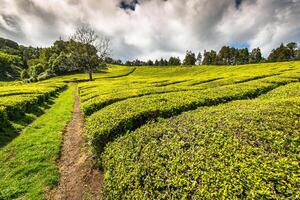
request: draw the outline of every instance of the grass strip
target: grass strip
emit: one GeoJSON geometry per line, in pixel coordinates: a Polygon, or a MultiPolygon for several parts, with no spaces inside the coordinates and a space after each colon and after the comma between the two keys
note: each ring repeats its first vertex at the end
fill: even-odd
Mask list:
{"type": "Polygon", "coordinates": [[[58,184],[59,176],[58,168],[55,164],[55,160],[58,158],[62,137],[61,133],[67,123],[72,118],[72,113],[74,100],[73,96],[74,90],[74,85],[64,92],[55,100],[53,106],[43,115],[26,128],[25,128],[21,134],[10,143],[0,150],[0,199],[15,199],[19,198],[24,199],[43,199],[45,190],[58,184]]]}

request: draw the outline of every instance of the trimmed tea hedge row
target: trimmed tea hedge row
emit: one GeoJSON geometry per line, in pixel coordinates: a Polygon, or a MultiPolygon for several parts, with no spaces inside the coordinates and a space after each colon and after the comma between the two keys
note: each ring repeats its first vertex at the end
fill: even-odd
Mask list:
{"type": "MultiPolygon", "coordinates": [[[[112,103],[129,98],[139,97],[144,95],[157,94],[177,91],[200,90],[239,83],[244,83],[256,80],[261,80],[271,82],[282,82],[282,79],[293,78],[298,80],[300,79],[295,78],[300,70],[290,63],[283,63],[281,64],[275,64],[274,70],[271,64],[259,65],[261,66],[252,65],[250,71],[249,66],[230,67],[226,69],[222,67],[216,68],[212,67],[200,69],[201,74],[197,74],[194,72],[200,71],[193,68],[170,68],[164,69],[162,73],[154,72],[152,68],[138,68],[134,74],[129,77],[114,79],[109,81],[101,79],[91,83],[83,83],[79,85],[83,112],[88,116],[102,108],[112,103]],[[212,72],[218,68],[218,76],[212,72]],[[150,72],[145,74],[148,70],[150,72]]],[[[155,68],[155,70],[162,71],[159,69],[155,68]]]]}
{"type": "Polygon", "coordinates": [[[85,115],[88,116],[101,109],[106,106],[119,101],[124,100],[131,98],[141,97],[144,96],[156,94],[172,93],[175,92],[184,91],[199,90],[197,89],[190,89],[170,88],[158,88],[154,87],[156,88],[135,89],[127,90],[123,90],[113,93],[102,95],[93,96],[89,99],[85,101],[81,104],[81,108],[85,115]]]}
{"type": "MultiPolygon", "coordinates": [[[[5,127],[7,124],[6,124],[8,120],[7,113],[5,111],[5,107],[4,106],[0,106],[0,127],[5,127]]],[[[0,129],[1,131],[1,128],[0,129]]]]}
{"type": "MultiPolygon", "coordinates": [[[[166,84],[164,83],[166,87],[157,87],[157,85],[153,85],[149,86],[147,83],[139,84],[130,84],[130,87],[125,84],[121,85],[107,84],[94,83],[94,87],[91,88],[81,87],[81,99],[82,101],[81,108],[85,115],[88,116],[106,106],[118,101],[124,100],[130,98],[145,96],[153,94],[159,94],[176,92],[183,91],[194,91],[234,84],[234,83],[243,82],[241,83],[249,82],[252,80],[247,77],[234,77],[236,78],[224,79],[207,79],[201,82],[202,83],[201,87],[198,81],[198,84],[178,85],[174,86],[173,82],[166,84]]],[[[282,82],[288,80],[290,78],[278,78],[277,82],[282,82]]],[[[181,83],[185,83],[187,81],[176,81],[181,83]]],[[[268,81],[262,78],[260,79],[268,81]]],[[[291,81],[296,81],[295,79],[291,81]]],[[[276,77],[273,78],[276,80],[276,77]]]]}
{"type": "Polygon", "coordinates": [[[295,98],[299,98],[300,96],[300,83],[298,82],[294,83],[291,83],[287,85],[280,87],[270,92],[259,97],[259,99],[268,99],[266,100],[272,99],[276,99],[274,100],[280,99],[295,98]]]}
{"type": "MultiPolygon", "coordinates": [[[[269,166],[272,161],[254,157],[256,152],[247,145],[241,152],[241,157],[235,155],[239,150],[233,151],[230,138],[231,128],[244,138],[243,129],[235,128],[233,124],[221,124],[233,118],[241,126],[245,125],[249,137],[254,132],[258,131],[250,144],[257,148],[260,143],[256,138],[261,134],[261,139],[272,141],[272,136],[276,137],[276,133],[266,136],[268,128],[261,133],[261,127],[271,126],[273,118],[280,121],[273,126],[280,131],[287,131],[290,137],[298,124],[289,121],[288,115],[294,119],[295,109],[300,109],[294,102],[298,97],[289,99],[283,98],[277,101],[277,97],[266,97],[287,85],[291,88],[291,82],[299,81],[300,62],[235,66],[168,67],[164,68],[150,67],[140,67],[128,77],[106,80],[98,80],[91,83],[80,83],[82,106],[83,110],[88,109],[91,116],[86,116],[86,127],[97,158],[105,170],[105,198],[110,199],[222,199],[270,198],[270,193],[278,199],[287,197],[289,192],[291,198],[298,197],[295,193],[295,185],[299,185],[294,179],[286,185],[287,194],[281,191],[281,185],[277,188],[279,169],[280,164],[285,164],[285,160],[273,168],[269,166]],[[168,118],[186,111],[195,109],[202,106],[196,114],[182,114],[182,118],[178,119],[177,124],[172,123],[176,117],[169,120],[162,120],[158,117],[168,118]],[[257,100],[246,100],[210,108],[204,107],[228,102],[234,100],[254,98],[259,96],[257,100]],[[265,126],[262,120],[252,113],[261,112],[268,122],[265,126]],[[274,182],[268,188],[264,178],[275,177],[274,182]],[[245,158],[251,156],[244,165],[233,161],[245,158]],[[282,122],[280,115],[286,104],[287,109],[282,122]],[[190,130],[201,131],[198,137],[190,134],[190,130]],[[151,130],[160,132],[166,126],[164,134],[152,134],[151,130]],[[275,175],[265,176],[259,172],[271,173],[274,168],[275,175]],[[250,170],[246,173],[239,173],[235,168],[246,170],[250,170]],[[264,165],[263,170],[255,173],[260,164],[264,165]],[[285,129],[276,125],[284,125],[284,123],[291,123],[285,129]],[[219,129],[222,134],[218,135],[210,133],[219,129]],[[144,124],[152,120],[154,122],[139,129],[144,124]],[[222,167],[229,167],[224,170],[224,176],[222,176],[222,167]],[[208,160],[201,160],[208,153],[208,160]],[[181,141],[180,138],[186,138],[189,142],[181,141]],[[198,141],[203,148],[198,149],[198,141]],[[162,142],[169,137],[168,143],[162,142]],[[214,116],[218,116],[219,121],[217,122],[214,116]],[[239,102],[245,102],[243,107],[239,102]],[[217,160],[224,155],[224,159],[217,160]],[[164,94],[154,94],[160,92],[164,94]],[[154,87],[158,85],[163,87],[154,87]]],[[[268,145],[258,151],[272,160],[272,152],[275,147],[268,145]]],[[[282,170],[293,172],[284,174],[289,176],[294,172],[290,165],[282,170]]],[[[293,138],[287,142],[295,147],[297,138],[293,138]]],[[[285,155],[281,150],[280,155],[285,155]]]]}
{"type": "MultiPolygon", "coordinates": [[[[267,83],[259,81],[251,81],[253,82],[244,83],[228,86],[224,86],[219,88],[196,91],[176,92],[172,93],[148,96],[130,99],[125,100],[106,107],[87,118],[86,123],[86,128],[91,140],[91,142],[98,156],[102,153],[106,144],[127,131],[133,130],[148,121],[160,117],[170,117],[185,111],[195,109],[200,106],[210,106],[234,100],[243,99],[254,98],[271,90],[279,86],[279,84],[267,83]]],[[[287,81],[280,83],[283,84],[287,84],[287,81]]]]}
{"type": "Polygon", "coordinates": [[[146,125],[113,141],[106,146],[102,159],[105,172],[104,189],[104,198],[109,199],[300,199],[299,157],[300,153],[300,124],[299,120],[300,114],[300,104],[299,83],[294,83],[276,89],[260,98],[253,100],[238,101],[213,107],[205,107],[168,119],[160,119],[159,122],[146,125]],[[267,96],[273,96],[268,100],[267,96]],[[293,95],[289,99],[289,94],[293,95]]]}
{"type": "Polygon", "coordinates": [[[6,96],[0,96],[0,124],[2,129],[8,124],[8,120],[14,120],[19,117],[20,117],[26,112],[32,111],[38,106],[49,99],[49,98],[67,87],[65,84],[51,84],[47,85],[43,83],[39,84],[25,84],[10,86],[6,86],[0,87],[1,95],[3,91],[6,96]],[[26,92],[30,94],[21,94],[26,92]]]}

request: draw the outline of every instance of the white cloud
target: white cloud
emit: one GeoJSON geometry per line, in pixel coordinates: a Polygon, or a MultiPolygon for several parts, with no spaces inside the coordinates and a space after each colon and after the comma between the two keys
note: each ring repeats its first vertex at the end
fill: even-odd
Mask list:
{"type": "Polygon", "coordinates": [[[27,45],[42,46],[51,45],[59,36],[66,37],[71,34],[76,26],[81,23],[89,23],[98,31],[111,37],[113,41],[113,53],[116,58],[128,59],[139,58],[143,59],[176,56],[182,56],[186,50],[201,51],[205,49],[218,49],[224,45],[246,43],[252,48],[260,46],[265,55],[273,48],[284,42],[293,41],[300,42],[300,26],[298,22],[300,15],[300,0],[243,0],[238,9],[234,0],[170,0],[166,1],[160,0],[140,0],[136,7],[135,11],[125,10],[119,7],[121,0],[53,0],[49,1],[41,0],[0,0],[0,36],[10,38],[27,45]]]}

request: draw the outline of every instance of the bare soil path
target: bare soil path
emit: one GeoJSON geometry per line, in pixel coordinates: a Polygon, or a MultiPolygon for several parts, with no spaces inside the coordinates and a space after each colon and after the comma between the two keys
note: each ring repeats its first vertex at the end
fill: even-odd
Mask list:
{"type": "Polygon", "coordinates": [[[58,162],[60,174],[60,182],[58,187],[52,191],[50,193],[47,198],[53,200],[51,199],[60,200],[66,200],[101,199],[101,188],[103,180],[103,176],[101,172],[96,168],[93,162],[92,157],[84,130],[84,120],[81,112],[80,111],[80,100],[78,94],[78,90],[76,86],[76,90],[74,95],[75,101],[74,108],[73,117],[72,121],[68,124],[63,137],[63,141],[60,158],[58,162]]]}

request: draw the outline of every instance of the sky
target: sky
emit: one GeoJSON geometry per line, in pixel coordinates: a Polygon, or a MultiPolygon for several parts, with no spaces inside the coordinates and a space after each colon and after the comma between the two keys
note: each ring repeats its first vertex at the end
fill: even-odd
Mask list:
{"type": "Polygon", "coordinates": [[[49,46],[56,40],[60,38],[67,39],[77,27],[83,24],[88,24],[99,34],[109,37],[112,42],[112,57],[117,59],[130,60],[137,58],[142,60],[164,58],[175,56],[182,58],[187,50],[191,50],[196,53],[211,49],[218,50],[225,45],[235,46],[240,48],[244,47],[253,48],[260,47],[266,57],[272,49],[283,43],[293,41],[300,44],[300,0],[0,0],[0,37],[8,38],[16,41],[20,44],[43,47],[49,46]]]}

